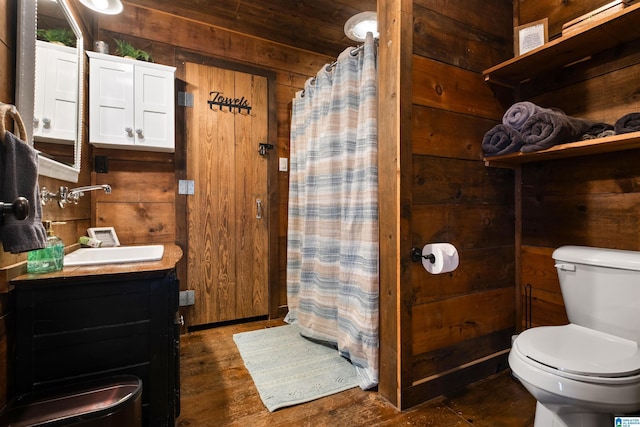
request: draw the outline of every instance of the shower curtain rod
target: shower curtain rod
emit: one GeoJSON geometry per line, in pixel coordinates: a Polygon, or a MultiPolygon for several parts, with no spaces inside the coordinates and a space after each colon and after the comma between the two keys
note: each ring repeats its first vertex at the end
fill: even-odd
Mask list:
{"type": "MultiPolygon", "coordinates": [[[[350,56],[355,56],[364,48],[364,44],[361,44],[356,47],[350,51],[350,56]]],[[[329,64],[325,67],[325,71],[327,72],[331,72],[333,68],[337,65],[338,61],[337,60],[329,64]]],[[[375,47],[377,48],[379,39],[378,38],[374,38],[375,47]]],[[[311,85],[315,84],[316,77],[311,78],[311,85]]],[[[305,93],[305,92],[304,88],[301,92],[301,97],[304,97],[305,93]]]]}
{"type": "MultiPolygon", "coordinates": [[[[355,56],[363,49],[364,45],[359,45],[349,52],[351,56],[355,56]]],[[[338,61],[336,60],[326,66],[326,71],[329,72],[337,65],[338,61]]]]}
{"type": "MultiPolygon", "coordinates": [[[[350,53],[351,56],[355,56],[364,48],[364,44],[361,44],[354,48],[350,53]]],[[[329,72],[336,66],[338,61],[336,60],[326,66],[326,71],[329,72]]],[[[375,37],[374,42],[377,48],[378,38],[376,38],[375,37]]]]}

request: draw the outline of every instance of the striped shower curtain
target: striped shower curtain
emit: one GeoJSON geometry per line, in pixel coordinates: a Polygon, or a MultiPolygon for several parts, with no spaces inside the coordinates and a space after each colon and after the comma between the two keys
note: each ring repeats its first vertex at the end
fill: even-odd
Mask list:
{"type": "Polygon", "coordinates": [[[297,322],[304,336],[336,345],[340,353],[351,360],[359,375],[361,388],[369,389],[378,383],[378,328],[379,306],[378,251],[377,96],[375,41],[370,33],[361,49],[348,48],[339,55],[336,63],[321,69],[314,78],[306,82],[304,90],[296,94],[293,104],[290,149],[290,184],[288,214],[287,269],[288,322],[297,322]]]}

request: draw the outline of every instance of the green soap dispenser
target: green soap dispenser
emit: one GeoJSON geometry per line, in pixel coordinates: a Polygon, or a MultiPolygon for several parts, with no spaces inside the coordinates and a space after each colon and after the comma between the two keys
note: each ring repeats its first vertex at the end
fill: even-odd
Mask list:
{"type": "Polygon", "coordinates": [[[53,225],[52,221],[44,221],[43,223],[47,232],[47,246],[44,248],[28,252],[27,257],[27,273],[48,273],[62,270],[64,257],[64,244],[62,240],[53,234],[53,225]]]}

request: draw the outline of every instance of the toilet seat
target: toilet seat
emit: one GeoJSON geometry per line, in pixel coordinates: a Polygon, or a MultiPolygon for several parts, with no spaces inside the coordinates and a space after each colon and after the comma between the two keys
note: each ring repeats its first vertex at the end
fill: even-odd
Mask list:
{"type": "Polygon", "coordinates": [[[637,377],[640,373],[640,352],[636,342],[576,325],[571,324],[562,326],[549,326],[532,328],[521,333],[514,342],[514,349],[523,356],[535,363],[539,368],[551,373],[573,379],[595,383],[618,384],[630,381],[638,381],[637,377]]]}

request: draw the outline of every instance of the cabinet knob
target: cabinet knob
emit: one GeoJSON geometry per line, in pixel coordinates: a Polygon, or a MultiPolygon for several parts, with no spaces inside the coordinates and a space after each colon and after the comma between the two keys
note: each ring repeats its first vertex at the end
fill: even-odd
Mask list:
{"type": "Polygon", "coordinates": [[[130,127],[126,127],[125,130],[127,134],[127,136],[131,137],[135,136],[133,134],[133,129],[130,127]]]}
{"type": "Polygon", "coordinates": [[[51,119],[50,119],[46,117],[42,119],[43,125],[44,128],[49,129],[51,126],[51,119]]]}
{"type": "Polygon", "coordinates": [[[136,132],[139,138],[144,138],[143,131],[142,129],[136,129],[136,132]]]}
{"type": "Polygon", "coordinates": [[[39,126],[39,119],[36,117],[34,117],[33,120],[33,127],[36,128],[39,126]]]}

